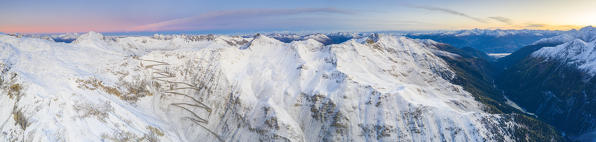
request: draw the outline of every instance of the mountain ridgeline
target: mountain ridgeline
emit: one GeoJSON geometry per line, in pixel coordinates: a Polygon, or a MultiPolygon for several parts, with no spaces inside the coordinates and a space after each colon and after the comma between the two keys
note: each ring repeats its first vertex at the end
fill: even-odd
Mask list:
{"type": "MultiPolygon", "coordinates": [[[[43,38],[0,35],[0,72],[0,120],[5,120],[1,128],[0,138],[6,141],[371,141],[565,141],[560,132],[550,125],[508,104],[508,100],[494,84],[495,74],[486,56],[472,48],[458,48],[433,41],[381,34],[350,34],[272,35],[233,36],[221,35],[168,35],[112,37],[93,32],[79,35],[71,42],[43,38]]],[[[61,38],[71,36],[55,36],[61,38]]]]}
{"type": "Polygon", "coordinates": [[[482,30],[470,30],[446,33],[397,35],[370,33],[294,34],[261,34],[240,36],[210,35],[105,36],[99,33],[55,35],[45,37],[0,35],[0,120],[5,120],[0,127],[0,139],[7,141],[577,141],[589,141],[595,139],[596,93],[596,31],[589,26],[578,31],[482,30]],[[508,56],[498,59],[489,56],[484,52],[514,52],[508,56]],[[96,56],[102,60],[88,59],[96,56]]]}

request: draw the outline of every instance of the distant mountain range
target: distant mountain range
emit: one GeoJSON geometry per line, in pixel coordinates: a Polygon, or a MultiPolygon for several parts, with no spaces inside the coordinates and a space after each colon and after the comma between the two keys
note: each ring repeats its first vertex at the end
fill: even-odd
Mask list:
{"type": "Polygon", "coordinates": [[[445,32],[414,33],[406,34],[407,37],[421,39],[431,39],[438,42],[446,43],[459,48],[470,47],[488,53],[511,53],[524,46],[529,45],[538,40],[555,36],[565,32],[563,31],[530,30],[487,30],[476,29],[472,30],[465,30],[445,32]]]}

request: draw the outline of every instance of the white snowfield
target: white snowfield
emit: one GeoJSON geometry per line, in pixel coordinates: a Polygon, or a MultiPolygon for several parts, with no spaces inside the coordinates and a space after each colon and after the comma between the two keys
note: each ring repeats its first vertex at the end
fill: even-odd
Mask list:
{"type": "Polygon", "coordinates": [[[381,35],[358,38],[338,44],[325,45],[313,39],[308,39],[286,43],[261,35],[248,38],[221,35],[185,36],[181,35],[144,37],[105,37],[98,33],[90,32],[81,36],[72,43],[63,43],[33,38],[21,38],[0,34],[0,70],[2,74],[0,82],[0,141],[175,141],[414,141],[493,141],[499,139],[511,142],[511,135],[505,129],[516,124],[506,120],[500,115],[483,112],[483,106],[459,86],[450,83],[442,77],[450,78],[455,75],[443,60],[432,53],[439,52],[429,41],[415,40],[397,36],[381,35]]]}
{"type": "Polygon", "coordinates": [[[570,65],[577,66],[581,70],[585,71],[592,76],[596,75],[596,28],[589,26],[576,31],[574,30],[562,35],[550,38],[543,39],[536,42],[535,44],[546,43],[563,43],[554,47],[544,47],[539,50],[531,54],[535,57],[542,57],[548,60],[556,60],[570,65]]]}

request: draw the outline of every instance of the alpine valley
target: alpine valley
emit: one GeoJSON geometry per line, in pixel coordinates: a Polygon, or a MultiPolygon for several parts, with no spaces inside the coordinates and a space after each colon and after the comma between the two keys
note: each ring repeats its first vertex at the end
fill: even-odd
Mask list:
{"type": "Polygon", "coordinates": [[[510,30],[468,30],[452,32],[407,34],[372,33],[284,34],[219,35],[199,35],[107,36],[94,32],[75,34],[34,36],[0,34],[0,141],[240,141],[472,141],[593,141],[596,136],[596,28],[586,27],[579,30],[562,31],[510,30]],[[513,52],[513,54],[497,59],[484,53],[513,52]]]}

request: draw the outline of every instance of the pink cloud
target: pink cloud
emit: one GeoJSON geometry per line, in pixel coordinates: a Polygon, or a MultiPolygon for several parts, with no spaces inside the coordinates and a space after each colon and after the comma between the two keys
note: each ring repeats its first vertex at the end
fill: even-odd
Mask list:
{"type": "Polygon", "coordinates": [[[129,27],[127,25],[115,24],[111,24],[101,23],[103,24],[93,25],[72,25],[74,26],[66,25],[61,26],[49,25],[10,25],[0,26],[0,32],[11,33],[55,33],[76,32],[86,32],[90,31],[105,32],[117,32],[121,31],[127,27],[129,27]]]}
{"type": "MultiPolygon", "coordinates": [[[[195,16],[162,21],[154,23],[136,26],[128,29],[127,31],[156,31],[179,30],[206,30],[215,29],[234,28],[256,26],[260,25],[246,25],[249,23],[254,24],[259,24],[254,21],[259,18],[270,17],[276,17],[312,13],[321,13],[344,14],[351,14],[351,12],[332,8],[299,8],[297,9],[253,9],[245,10],[223,11],[211,12],[195,16]],[[246,21],[247,23],[241,23],[246,21]]],[[[259,23],[263,25],[267,23],[259,23]]]]}

